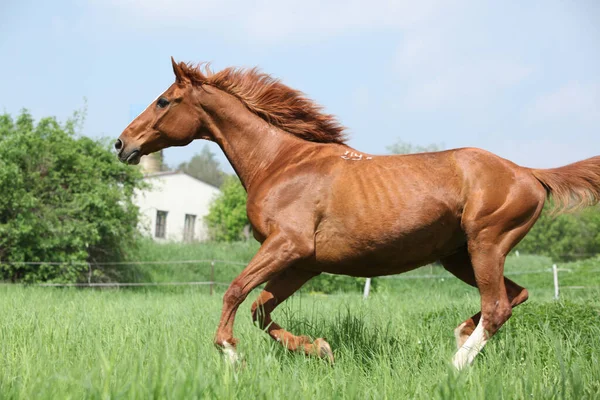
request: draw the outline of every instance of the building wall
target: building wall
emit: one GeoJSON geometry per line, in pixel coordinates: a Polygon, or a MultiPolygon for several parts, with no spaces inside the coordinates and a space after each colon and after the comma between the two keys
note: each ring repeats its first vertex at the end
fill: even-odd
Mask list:
{"type": "Polygon", "coordinates": [[[166,173],[146,177],[145,181],[151,185],[150,189],[136,193],[135,201],[139,208],[142,215],[140,226],[142,232],[158,241],[182,241],[186,214],[196,215],[194,240],[202,241],[208,239],[207,229],[202,217],[208,214],[210,204],[220,191],[212,186],[182,173],[166,173]],[[155,237],[157,210],[167,211],[165,239],[160,239],[155,237]]]}

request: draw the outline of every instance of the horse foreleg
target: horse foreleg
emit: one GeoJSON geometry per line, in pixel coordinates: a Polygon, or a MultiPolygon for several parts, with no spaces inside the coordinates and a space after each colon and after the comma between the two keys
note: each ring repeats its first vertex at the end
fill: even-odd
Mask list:
{"type": "Polygon", "coordinates": [[[333,354],[329,345],[323,338],[316,339],[313,343],[307,336],[297,336],[285,330],[271,319],[271,314],[274,309],[299,289],[304,283],[320,273],[293,268],[286,270],[279,275],[270,280],[266,286],[252,306],[252,317],[261,329],[266,329],[270,336],[291,351],[302,351],[308,355],[314,355],[328,359],[332,364],[334,360],[333,354]]]}
{"type": "Polygon", "coordinates": [[[259,285],[271,279],[293,265],[297,261],[310,255],[311,250],[310,245],[302,246],[303,241],[293,240],[279,232],[268,237],[246,268],[242,272],[230,285],[223,298],[223,307],[220,321],[214,342],[217,347],[223,350],[224,354],[228,356],[230,361],[236,361],[238,357],[235,351],[237,341],[233,336],[234,319],[238,308],[250,292],[259,285]]]}

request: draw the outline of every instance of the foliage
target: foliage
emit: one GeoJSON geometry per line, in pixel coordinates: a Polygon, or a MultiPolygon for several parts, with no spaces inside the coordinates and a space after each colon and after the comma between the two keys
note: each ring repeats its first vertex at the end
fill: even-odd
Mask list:
{"type": "Polygon", "coordinates": [[[438,151],[442,150],[445,146],[442,144],[437,144],[433,143],[425,146],[418,145],[414,145],[410,143],[399,140],[393,144],[385,147],[389,152],[393,154],[407,154],[438,151]]]}
{"type": "Polygon", "coordinates": [[[524,253],[546,255],[558,261],[562,261],[586,258],[600,253],[600,206],[587,208],[573,214],[552,215],[550,211],[552,206],[551,202],[547,202],[543,213],[532,229],[518,246],[518,250],[524,253]]]}
{"type": "Polygon", "coordinates": [[[205,145],[199,154],[194,155],[190,161],[180,164],[178,169],[200,180],[219,188],[222,185],[226,175],[221,169],[219,161],[216,159],[215,154],[210,151],[209,147],[205,145]]]}
{"type": "Polygon", "coordinates": [[[78,114],[61,126],[54,118],[43,118],[36,125],[28,111],[23,111],[14,123],[8,114],[0,115],[0,262],[0,273],[3,279],[28,282],[47,281],[77,282],[88,269],[84,262],[113,261],[121,259],[129,247],[133,245],[137,230],[138,212],[131,199],[134,189],[141,186],[141,174],[134,168],[128,168],[119,162],[106,143],[95,141],[87,137],[78,137],[75,132],[83,120],[78,114]],[[44,262],[49,261],[60,262],[60,265],[27,266],[14,264],[9,262],[44,262]]]}
{"type": "Polygon", "coordinates": [[[212,238],[217,241],[222,241],[233,242],[241,239],[244,227],[249,224],[246,208],[247,194],[238,178],[234,176],[228,176],[225,180],[221,187],[221,193],[210,205],[209,213],[205,218],[209,232],[212,238]]]}

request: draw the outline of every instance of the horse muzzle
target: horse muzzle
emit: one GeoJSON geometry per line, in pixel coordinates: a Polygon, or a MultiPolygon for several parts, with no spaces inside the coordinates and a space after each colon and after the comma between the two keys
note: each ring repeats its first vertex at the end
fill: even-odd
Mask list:
{"type": "Polygon", "coordinates": [[[118,157],[121,162],[132,165],[136,165],[139,164],[142,154],[140,148],[127,149],[122,140],[118,138],[114,145],[118,157]]]}

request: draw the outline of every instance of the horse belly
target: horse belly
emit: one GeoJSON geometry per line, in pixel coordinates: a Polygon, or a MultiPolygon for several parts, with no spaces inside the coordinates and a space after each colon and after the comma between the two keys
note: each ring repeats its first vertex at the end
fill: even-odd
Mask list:
{"type": "Polygon", "coordinates": [[[448,209],[443,212],[435,214],[419,212],[419,223],[410,223],[400,215],[389,215],[376,224],[349,225],[344,223],[325,222],[320,226],[315,239],[315,247],[316,267],[321,271],[331,273],[365,277],[396,274],[408,271],[430,263],[455,252],[467,242],[460,225],[460,219],[448,209]]]}

